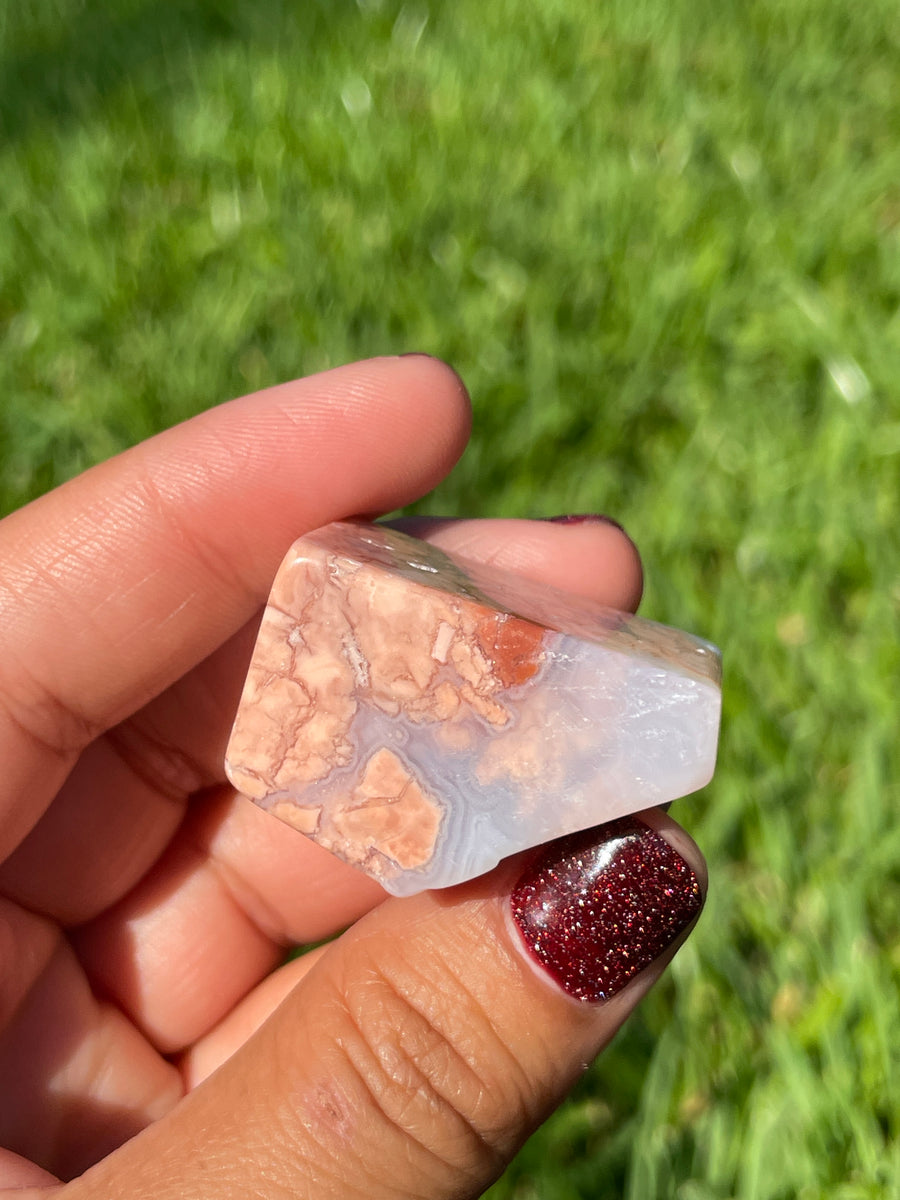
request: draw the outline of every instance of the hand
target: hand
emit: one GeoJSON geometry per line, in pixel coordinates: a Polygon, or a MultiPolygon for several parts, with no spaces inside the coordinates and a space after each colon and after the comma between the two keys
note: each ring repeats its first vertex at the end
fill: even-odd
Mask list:
{"type": "MultiPolygon", "coordinates": [[[[0,522],[0,919],[0,1146],[0,1192],[24,1200],[50,1193],[80,1198],[364,1197],[368,1200],[478,1196],[650,988],[692,923],[704,883],[702,861],[690,840],[658,811],[614,844],[607,829],[592,832],[587,850],[555,847],[522,884],[523,859],[458,888],[399,901],[238,796],[223,781],[222,758],[260,608],[282,553],[300,532],[346,515],[383,513],[423,495],[449,470],[466,441],[469,405],[457,377],[435,360],[417,356],[358,364],[222,405],[100,466],[0,522]],[[588,912],[579,935],[562,904],[553,936],[562,954],[554,979],[535,959],[536,919],[525,901],[560,896],[604,841],[619,882],[609,910],[588,912]],[[333,943],[282,966],[287,947],[324,940],[351,927],[333,943]],[[599,1004],[572,998],[576,982],[616,994],[599,1004]],[[647,916],[659,930],[634,933],[647,916]]],[[[630,541],[611,524],[483,521],[427,524],[422,530],[439,543],[627,608],[640,597],[640,565],[630,541]]]]}

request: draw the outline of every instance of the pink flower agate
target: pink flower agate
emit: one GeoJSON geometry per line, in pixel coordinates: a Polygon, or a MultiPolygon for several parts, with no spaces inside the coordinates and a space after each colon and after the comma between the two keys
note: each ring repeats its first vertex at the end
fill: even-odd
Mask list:
{"type": "Polygon", "coordinates": [[[295,541],[278,572],[261,625],[225,760],[228,777],[240,792],[400,896],[477,877],[511,853],[689,793],[707,784],[714,770],[720,711],[720,658],[715,646],[692,636],[484,566],[449,557],[427,544],[379,525],[346,522],[329,525],[295,541]]]}

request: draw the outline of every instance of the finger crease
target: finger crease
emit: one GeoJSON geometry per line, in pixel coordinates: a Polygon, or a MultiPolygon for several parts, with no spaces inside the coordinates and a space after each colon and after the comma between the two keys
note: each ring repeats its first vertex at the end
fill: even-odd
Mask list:
{"type": "Polygon", "coordinates": [[[275,944],[284,947],[288,945],[290,940],[286,937],[283,927],[283,921],[278,917],[275,909],[265,901],[259,890],[251,886],[245,877],[241,875],[213,855],[209,861],[211,867],[223,889],[247,917],[258,931],[275,944]]]}
{"type": "Polygon", "coordinates": [[[163,797],[181,803],[193,794],[219,782],[199,761],[180,747],[163,738],[155,736],[135,719],[128,719],[107,731],[106,739],[112,750],[134,775],[163,797]]]}
{"type": "Polygon", "coordinates": [[[192,564],[198,564],[211,578],[212,583],[231,595],[239,589],[247,603],[248,613],[258,607],[262,598],[235,572],[234,565],[227,562],[214,551],[209,542],[198,536],[188,524],[180,519],[184,509],[177,508],[149,473],[145,473],[140,484],[145,497],[161,520],[168,526],[180,547],[187,552],[187,556],[192,564]]]}
{"type": "MultiPolygon", "coordinates": [[[[508,1046],[498,1031],[492,1015],[479,998],[459,975],[448,957],[435,950],[435,954],[444,964],[445,968],[464,998],[463,1009],[475,1015],[480,1027],[490,1031],[493,1051],[503,1056],[503,1064],[500,1072],[503,1078],[512,1081],[516,1096],[520,1098],[520,1113],[516,1115],[521,1125],[526,1121],[527,1106],[524,1101],[529,1091],[527,1074],[516,1056],[508,1046]]],[[[481,1095],[489,1095],[494,1085],[493,1081],[486,1079],[478,1070],[478,1055],[472,1055],[471,1059],[461,1058],[466,1063],[479,1086],[481,1095]]],[[[493,1071],[495,1080],[499,1072],[493,1071]]]]}
{"type": "MultiPolygon", "coordinates": [[[[374,1082],[374,1076],[379,1074],[394,1087],[404,1088],[379,1055],[379,1050],[348,1003],[345,1008],[348,1020],[358,1036],[362,1050],[354,1054],[349,1045],[342,1046],[346,1057],[378,1110],[390,1126],[422,1148],[430,1158],[454,1174],[466,1169],[480,1179],[485,1162],[490,1169],[499,1169],[504,1161],[499,1150],[455,1101],[452,1094],[443,1094],[426,1070],[404,1045],[400,1037],[391,1038],[390,1046],[409,1067],[416,1084],[406,1088],[409,1098],[393,1113],[386,1097],[374,1082]],[[423,1096],[432,1107],[450,1118],[475,1152],[467,1163],[444,1155],[428,1143],[410,1122],[404,1124],[405,1110],[423,1096]],[[371,1057],[374,1070],[366,1070],[365,1057],[371,1057]]],[[[477,1080],[479,1095],[483,1090],[482,1083],[469,1064],[452,1043],[411,1000],[410,996],[400,991],[388,977],[379,973],[379,981],[402,1007],[417,1015],[439,1044],[445,1047],[457,1066],[463,1066],[477,1080]]]]}
{"type": "Polygon", "coordinates": [[[11,706],[9,694],[2,701],[2,709],[15,731],[38,748],[56,758],[66,761],[72,760],[104,730],[101,724],[76,711],[42,685],[37,683],[38,695],[31,703],[11,706]]]}

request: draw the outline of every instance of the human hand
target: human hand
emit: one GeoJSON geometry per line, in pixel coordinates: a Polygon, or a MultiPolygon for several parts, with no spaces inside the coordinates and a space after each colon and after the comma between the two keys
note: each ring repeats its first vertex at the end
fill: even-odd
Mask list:
{"type": "MultiPolygon", "coordinates": [[[[365,1197],[369,1200],[478,1196],[553,1108],[659,975],[698,912],[706,875],[697,848],[666,816],[654,811],[616,842],[603,829],[537,857],[524,856],[469,884],[400,901],[237,795],[224,783],[222,757],[261,607],[282,553],[299,533],[343,516],[387,512],[424,494],[451,468],[467,437],[468,403],[457,377],[436,361],[415,355],[346,367],[221,406],[108,462],[0,522],[0,860],[0,1146],[0,1192],[24,1200],[51,1194],[83,1198],[365,1197]],[[606,907],[566,908],[591,871],[611,881],[606,907]],[[557,976],[575,994],[616,993],[598,1004],[572,998],[535,960],[540,938],[557,976]],[[350,926],[336,941],[282,966],[287,947],[324,940],[350,926]]],[[[609,523],[427,522],[418,531],[443,545],[628,609],[640,598],[640,564],[629,540],[609,523]]]]}

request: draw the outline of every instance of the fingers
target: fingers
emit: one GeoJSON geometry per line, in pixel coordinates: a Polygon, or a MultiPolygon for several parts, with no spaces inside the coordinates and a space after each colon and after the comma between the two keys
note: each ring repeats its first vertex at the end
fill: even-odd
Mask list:
{"type": "MultiPolygon", "coordinates": [[[[168,1111],[182,1095],[183,1085],[178,1071],[148,1044],[117,1008],[96,998],[74,954],[53,924],[0,899],[0,952],[4,966],[0,983],[0,1078],[5,1083],[0,1096],[0,1145],[61,1175],[68,1176],[91,1164],[150,1121],[168,1111]]],[[[0,1189],[25,1184],[20,1167],[0,1154],[0,1189]]]]}
{"type": "Polygon", "coordinates": [[[586,1063],[605,1045],[656,978],[698,916],[706,879],[697,850],[661,813],[655,812],[563,840],[462,887],[382,904],[328,949],[248,1043],[166,1116],[71,1186],[71,1197],[206,1197],[213,1200],[257,1194],[389,1200],[478,1196],[503,1168],[527,1135],[560,1100],[586,1063]]]}
{"type": "MultiPolygon", "coordinates": [[[[85,751],[46,817],[0,869],[0,887],[14,899],[70,925],[85,922],[123,896],[159,856],[182,817],[187,795],[221,782],[223,754],[256,631],[254,619],[169,690],[85,751]],[[97,866],[89,875],[80,868],[83,856],[90,851],[97,866]]],[[[398,523],[450,550],[580,593],[612,607],[633,607],[639,597],[642,577],[639,557],[631,541],[614,525],[595,520],[575,527],[520,520],[445,521],[419,520],[398,523]]],[[[272,860],[266,855],[265,878],[282,878],[279,871],[272,877],[272,860]]],[[[320,936],[286,931],[287,938],[298,940],[320,936]]],[[[317,893],[330,908],[333,887],[317,893]]]]}
{"type": "MultiPolygon", "coordinates": [[[[59,799],[12,859],[2,881],[38,909],[103,902],[113,888],[134,889],[122,903],[81,931],[77,938],[95,990],[110,997],[158,1047],[170,1051],[202,1038],[183,1068],[189,1085],[228,1058],[275,1006],[310,961],[308,957],[271,976],[229,1017],[229,1009],[271,969],[284,943],[320,940],[352,922],[384,898],[378,886],[227,789],[209,791],[194,803],[191,819],[139,888],[129,871],[146,872],[150,852],[155,859],[173,831],[165,819],[143,820],[149,786],[142,776],[130,778],[123,762],[101,738],[82,758],[59,799]]],[[[115,1091],[123,1118],[138,1126],[173,1098],[164,1063],[142,1048],[133,1029],[119,1028],[104,1007],[83,1004],[84,986],[77,972],[57,998],[62,1010],[80,1012],[78,1027],[68,1021],[69,1052],[79,1069],[66,1075],[71,1097],[65,1131],[68,1147],[94,1145],[94,1133],[81,1127],[122,1072],[130,1087],[115,1091]],[[102,1057],[90,1051],[100,1043],[105,1048],[102,1057]]],[[[155,701],[154,729],[160,745],[168,745],[176,759],[195,752],[184,734],[193,730],[209,757],[206,771],[219,774],[222,749],[252,642],[242,635],[199,667],[171,692],[173,707],[155,701]]],[[[30,1039],[11,1027],[0,1045],[28,1061],[30,1108],[52,1101],[59,1067],[29,1053],[30,1039]]],[[[596,547],[580,543],[578,557],[593,565],[589,575],[597,601],[610,602],[622,584],[602,529],[596,547]]],[[[531,532],[532,522],[500,522],[480,548],[485,557],[511,549],[531,532]]],[[[564,572],[571,552],[567,531],[544,525],[559,549],[542,563],[548,579],[564,572]]],[[[470,545],[475,521],[455,524],[461,545],[470,545]]],[[[161,794],[159,804],[179,816],[181,808],[161,794]]],[[[52,1160],[60,1170],[74,1161],[70,1158],[52,1160]]],[[[17,1121],[25,1109],[16,1102],[17,1121]]]]}
{"type": "Polygon", "coordinates": [[[297,958],[292,959],[264,979],[204,1037],[186,1050],[180,1061],[185,1090],[190,1091],[216,1070],[243,1046],[246,1041],[258,1030],[328,950],[328,946],[320,946],[297,958]]]}
{"type": "Polygon", "coordinates": [[[0,789],[0,857],[4,856],[35,821],[85,745],[170,685],[246,622],[262,600],[284,548],[303,530],[353,513],[385,511],[417,498],[445,474],[463,447],[468,427],[468,404],[460,382],[448,368],[426,357],[375,360],[279,387],[214,409],[92,470],[0,522],[0,743],[6,768],[0,789]]]}
{"type": "MultiPolygon", "coordinates": [[[[79,934],[79,950],[94,978],[164,1052],[172,1052],[200,1038],[270,969],[281,945],[318,941],[345,927],[383,898],[382,889],[308,840],[229,793],[207,798],[185,829],[185,837],[121,903],[97,919],[79,934]]],[[[578,558],[582,587],[604,604],[633,591],[640,567],[636,554],[623,534],[602,525],[583,533],[574,554],[570,546],[574,530],[535,522],[489,522],[490,537],[475,537],[481,521],[444,524],[442,535],[470,548],[470,556],[514,555],[515,546],[540,543],[543,555],[532,569],[552,581],[569,570],[572,557],[578,558]]],[[[231,708],[221,713],[221,731],[208,746],[193,749],[193,755],[210,754],[207,771],[220,771],[225,738],[233,716],[231,708]]],[[[164,740],[178,747],[186,728],[180,705],[173,710],[164,740]]],[[[33,870],[41,871],[36,851],[33,870]]],[[[245,670],[245,658],[234,666],[245,670]]],[[[161,710],[155,722],[167,719],[161,710]]]]}
{"type": "Polygon", "coordinates": [[[427,540],[448,552],[514,572],[536,581],[550,583],[562,590],[586,596],[610,607],[635,612],[641,599],[643,576],[639,554],[634,544],[618,524],[602,517],[587,517],[564,522],[490,519],[464,522],[432,518],[413,518],[394,522],[398,527],[413,535],[427,540]]]}
{"type": "Polygon", "coordinates": [[[78,953],[95,987],[113,1000],[162,1053],[175,1053],[205,1034],[284,957],[286,944],[316,941],[343,928],[383,899],[382,888],[224,787],[200,807],[151,872],[115,907],[73,934],[78,953]]]}

